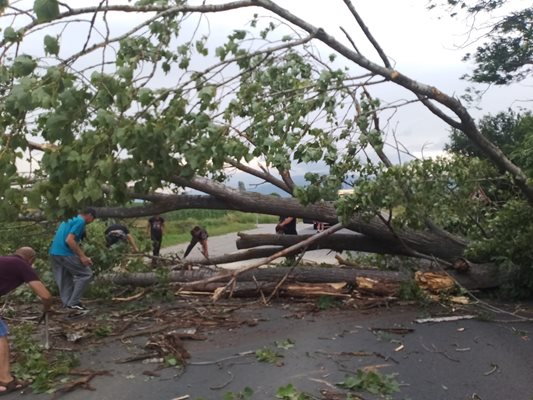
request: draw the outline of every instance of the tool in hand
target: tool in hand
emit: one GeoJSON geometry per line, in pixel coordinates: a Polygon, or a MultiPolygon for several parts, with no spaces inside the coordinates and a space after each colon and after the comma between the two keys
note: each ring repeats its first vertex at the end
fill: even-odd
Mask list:
{"type": "Polygon", "coordinates": [[[43,312],[43,313],[38,321],[38,324],[41,324],[43,321],[44,319],[45,329],[45,340],[44,347],[46,350],[50,349],[49,338],[49,329],[48,312],[43,312]]]}

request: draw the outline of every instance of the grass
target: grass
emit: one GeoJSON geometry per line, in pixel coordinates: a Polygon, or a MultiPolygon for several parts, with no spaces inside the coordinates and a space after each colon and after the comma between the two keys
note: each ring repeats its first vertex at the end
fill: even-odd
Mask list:
{"type": "MultiPolygon", "coordinates": [[[[162,247],[166,247],[189,242],[191,238],[190,231],[196,224],[206,229],[211,237],[255,228],[259,223],[277,223],[279,217],[267,215],[218,210],[180,210],[162,215],[165,219],[165,232],[163,239],[162,247]]],[[[148,217],[146,220],[136,220],[134,224],[137,229],[145,234],[148,217]]]]}
{"type": "Polygon", "coordinates": [[[188,224],[189,230],[183,233],[181,227],[171,227],[172,221],[169,224],[166,223],[166,231],[163,240],[162,247],[166,247],[176,245],[176,244],[187,243],[191,240],[191,236],[189,232],[195,225],[200,225],[206,229],[210,236],[216,236],[255,228],[258,225],[250,223],[231,223],[220,226],[197,223],[192,225],[188,224]]]}

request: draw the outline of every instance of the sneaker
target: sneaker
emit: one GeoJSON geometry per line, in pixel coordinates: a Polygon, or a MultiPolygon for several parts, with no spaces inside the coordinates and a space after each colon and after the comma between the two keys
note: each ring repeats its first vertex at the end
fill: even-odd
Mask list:
{"type": "Polygon", "coordinates": [[[79,304],[67,306],[68,309],[76,310],[81,311],[87,311],[88,309],[80,303],[77,303],[79,304]]]}

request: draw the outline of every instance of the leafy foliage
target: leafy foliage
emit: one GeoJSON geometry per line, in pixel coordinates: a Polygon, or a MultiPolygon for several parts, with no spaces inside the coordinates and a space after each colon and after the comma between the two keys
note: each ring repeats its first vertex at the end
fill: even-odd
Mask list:
{"type": "Polygon", "coordinates": [[[242,391],[236,393],[232,392],[226,392],[223,397],[223,400],[247,400],[252,398],[253,394],[253,390],[249,387],[245,387],[242,391]]]}
{"type": "MultiPolygon", "coordinates": [[[[396,82],[394,78],[365,62],[352,61],[366,71],[362,74],[335,61],[336,55],[350,56],[330,43],[329,47],[339,53],[327,57],[312,44],[328,35],[283,24],[283,15],[277,20],[254,17],[248,25],[224,32],[218,42],[209,37],[209,27],[204,26],[200,9],[212,11],[207,4],[188,12],[185,2],[145,0],[128,5],[128,10],[137,12],[142,21],[125,35],[117,33],[105,16],[114,12],[106,5],[78,10],[56,0],[35,0],[32,8],[12,11],[3,31],[0,73],[0,220],[9,222],[42,210],[51,221],[68,216],[86,205],[105,206],[129,205],[131,194],[145,200],[161,187],[179,193],[183,181],[197,176],[224,183],[231,175],[228,165],[261,163],[258,172],[273,172],[290,182],[290,169],[305,169],[307,184],[295,189],[293,194],[303,205],[334,201],[344,222],[355,215],[368,219],[377,218],[393,233],[406,229],[425,230],[430,222],[456,235],[473,241],[482,250],[484,241],[498,236],[497,228],[508,226],[496,220],[508,208],[518,212],[519,188],[473,148],[456,133],[451,148],[455,155],[434,160],[410,160],[396,166],[384,160],[388,133],[380,128],[379,118],[386,109],[399,107],[371,97],[367,89],[384,78],[389,82],[396,82]],[[70,32],[79,27],[67,14],[79,11],[79,19],[88,22],[87,40],[74,50],[65,45],[70,32]],[[348,186],[354,189],[350,195],[339,198],[338,189],[348,186]],[[28,42],[41,44],[42,49],[29,52],[28,42]],[[101,32],[109,28],[108,37],[101,39],[93,32],[101,32]],[[478,194],[482,192],[491,202],[480,201],[478,194]],[[20,162],[28,166],[26,173],[20,173],[20,162]],[[190,22],[197,16],[193,30],[190,22]]],[[[530,72],[531,46],[531,9],[509,14],[497,24],[474,56],[478,66],[472,79],[500,84],[522,79],[530,72]]],[[[480,128],[532,176],[531,116],[505,115],[481,120],[480,128]]],[[[442,93],[419,91],[410,88],[416,99],[434,102],[460,118],[464,130],[470,117],[458,102],[442,93]]],[[[506,1],[450,0],[446,4],[472,14],[499,9],[506,1]]],[[[111,253],[89,239],[86,244],[100,272],[113,267],[120,252],[111,253]]],[[[493,259],[497,255],[479,250],[476,257],[493,259]]],[[[519,255],[505,260],[528,260],[519,255]]],[[[403,76],[402,85],[407,88],[409,80],[403,76]]],[[[101,240],[101,230],[93,236],[101,240]]]]}
{"type": "MultiPolygon", "coordinates": [[[[493,83],[499,85],[505,85],[525,79],[530,76],[532,71],[531,62],[533,55],[533,9],[527,7],[509,13],[498,19],[484,37],[485,41],[482,45],[478,46],[474,53],[467,53],[463,60],[473,60],[476,66],[473,72],[468,78],[474,82],[485,83],[493,83]]],[[[465,13],[477,18],[482,13],[489,13],[510,3],[504,0],[448,0],[447,4],[452,17],[465,13]]],[[[430,8],[436,7],[435,2],[431,2],[430,8]]]]}
{"type": "Polygon", "coordinates": [[[373,394],[388,395],[399,391],[399,385],[395,378],[391,375],[383,375],[377,371],[371,371],[373,370],[366,371],[358,368],[355,375],[347,376],[344,381],[341,382],[337,385],[350,390],[364,390],[373,394]]]}
{"type": "Polygon", "coordinates": [[[39,393],[45,392],[51,390],[58,379],[65,375],[73,368],[77,366],[78,360],[70,353],[54,352],[55,356],[51,359],[51,355],[44,351],[32,337],[33,332],[35,327],[28,324],[22,324],[12,328],[12,351],[14,354],[15,361],[12,366],[13,373],[20,379],[32,381],[31,387],[34,392],[39,393]]]}
{"type": "Polygon", "coordinates": [[[286,385],[286,386],[278,388],[276,392],[276,398],[282,399],[285,400],[308,400],[312,398],[307,394],[298,391],[292,384],[291,384],[286,385]]]}
{"type": "Polygon", "coordinates": [[[256,358],[259,362],[273,363],[277,363],[282,356],[282,355],[278,353],[273,349],[265,346],[263,348],[256,350],[255,354],[256,358]]]}

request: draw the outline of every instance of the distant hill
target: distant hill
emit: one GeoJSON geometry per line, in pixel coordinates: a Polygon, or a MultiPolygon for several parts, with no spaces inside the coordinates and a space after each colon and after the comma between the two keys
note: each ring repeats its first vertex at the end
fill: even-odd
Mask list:
{"type": "MultiPolygon", "coordinates": [[[[245,185],[246,191],[250,192],[254,192],[262,194],[271,194],[275,193],[283,197],[288,197],[289,195],[285,192],[277,187],[269,183],[262,183],[256,178],[249,178],[247,182],[242,179],[241,180],[245,185]]],[[[304,186],[308,184],[303,175],[299,176],[293,176],[292,178],[296,185],[300,186],[304,186]]],[[[239,178],[232,178],[227,185],[233,188],[238,188],[239,178]]]]}

